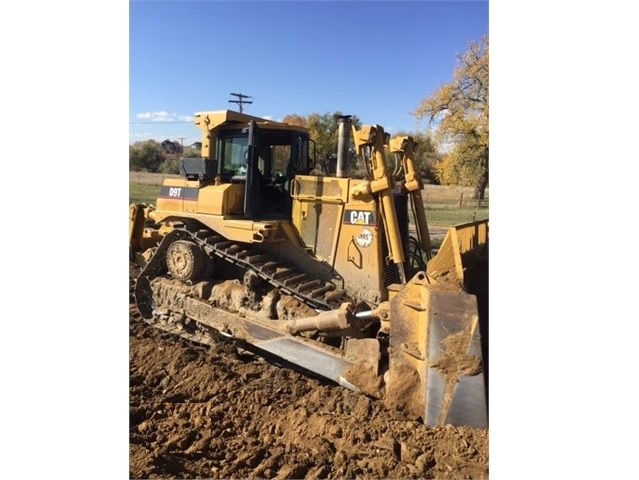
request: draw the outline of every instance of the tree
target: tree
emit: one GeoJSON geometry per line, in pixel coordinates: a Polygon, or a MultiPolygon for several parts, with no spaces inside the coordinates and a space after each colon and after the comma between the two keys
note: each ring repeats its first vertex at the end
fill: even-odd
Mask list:
{"type": "MultiPolygon", "coordinates": [[[[295,114],[285,116],[281,121],[293,125],[302,126],[308,129],[310,138],[315,141],[317,162],[325,172],[328,168],[329,159],[336,157],[338,146],[338,118],[344,114],[338,111],[333,113],[312,113],[306,117],[295,114]]],[[[349,169],[354,169],[356,166],[357,158],[353,148],[350,148],[348,157],[349,169]]],[[[354,114],[351,118],[352,125],[358,128],[362,127],[359,120],[354,114]]]]}
{"type": "Polygon", "coordinates": [[[185,148],[181,155],[181,158],[201,158],[201,148],[185,148]]]}
{"type": "Polygon", "coordinates": [[[488,81],[489,51],[488,35],[484,35],[479,42],[471,42],[465,54],[457,56],[458,64],[453,73],[453,78],[451,82],[442,86],[429,97],[423,100],[412,114],[419,120],[428,118],[429,126],[435,127],[435,138],[440,144],[450,147],[436,171],[443,185],[453,183],[474,186],[474,198],[483,200],[488,181],[489,135],[488,81]]]}
{"type": "Polygon", "coordinates": [[[180,174],[180,161],[183,156],[179,154],[166,154],[165,159],[159,167],[157,171],[164,174],[180,174]]]}
{"type": "Polygon", "coordinates": [[[418,132],[414,133],[401,131],[392,136],[411,136],[416,144],[414,155],[415,168],[419,171],[420,176],[431,183],[439,183],[439,179],[436,173],[435,165],[442,160],[442,155],[438,151],[430,135],[418,132]]]}
{"type": "Polygon", "coordinates": [[[307,123],[307,119],[305,117],[295,114],[289,114],[291,115],[286,115],[282,121],[287,124],[297,126],[306,127],[307,123]]]}
{"type": "Polygon", "coordinates": [[[129,153],[130,171],[136,171],[157,172],[163,162],[165,161],[166,155],[160,144],[153,140],[142,141],[137,142],[129,146],[129,153]]]}

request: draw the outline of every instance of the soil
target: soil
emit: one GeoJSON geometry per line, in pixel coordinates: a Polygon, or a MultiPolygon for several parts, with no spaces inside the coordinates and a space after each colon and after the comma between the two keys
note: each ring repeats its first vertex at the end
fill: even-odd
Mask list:
{"type": "Polygon", "coordinates": [[[416,422],[400,420],[380,402],[318,378],[305,375],[286,366],[279,366],[255,354],[240,349],[222,337],[213,347],[196,344],[151,327],[142,320],[134,306],[130,304],[129,468],[130,478],[401,478],[488,479],[488,430],[451,426],[432,428],[416,422]]]}

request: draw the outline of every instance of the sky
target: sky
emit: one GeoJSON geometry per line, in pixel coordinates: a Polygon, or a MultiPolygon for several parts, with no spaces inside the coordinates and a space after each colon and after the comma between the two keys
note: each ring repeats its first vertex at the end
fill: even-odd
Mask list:
{"type": "Polygon", "coordinates": [[[252,103],[242,105],[245,113],[278,121],[288,114],[335,113],[356,115],[364,124],[379,124],[388,132],[415,132],[428,128],[425,120],[419,124],[411,112],[439,87],[452,79],[456,56],[465,52],[470,42],[475,42],[488,33],[488,1],[189,1],[175,2],[132,0],[129,11],[129,99],[130,143],[151,138],[160,141],[168,139],[190,145],[201,138],[192,121],[195,112],[240,108],[231,93],[248,94],[252,103]]]}

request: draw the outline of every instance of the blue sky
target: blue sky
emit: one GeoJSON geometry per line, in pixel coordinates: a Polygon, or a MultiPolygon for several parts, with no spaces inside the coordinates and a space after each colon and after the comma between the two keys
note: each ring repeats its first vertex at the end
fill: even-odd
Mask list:
{"type": "Polygon", "coordinates": [[[364,124],[381,124],[388,132],[411,131],[426,128],[410,114],[423,99],[452,78],[456,55],[465,52],[469,41],[475,41],[488,32],[488,1],[224,1],[134,1],[129,3],[129,143],[150,138],[178,140],[187,145],[199,140],[199,132],[191,122],[194,112],[239,108],[230,92],[250,95],[253,104],[243,106],[246,113],[278,120],[288,114],[333,113],[356,114],[364,124]]]}

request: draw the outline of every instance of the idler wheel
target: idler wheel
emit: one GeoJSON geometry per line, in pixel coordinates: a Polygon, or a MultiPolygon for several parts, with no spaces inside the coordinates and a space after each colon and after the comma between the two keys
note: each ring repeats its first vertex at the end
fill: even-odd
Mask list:
{"type": "Polygon", "coordinates": [[[208,261],[207,255],[193,242],[186,240],[178,240],[171,244],[167,251],[166,258],[167,268],[173,277],[182,281],[194,283],[200,280],[205,272],[208,261]]]}

